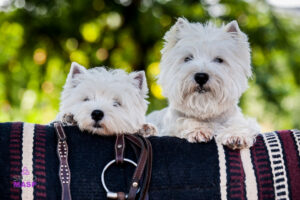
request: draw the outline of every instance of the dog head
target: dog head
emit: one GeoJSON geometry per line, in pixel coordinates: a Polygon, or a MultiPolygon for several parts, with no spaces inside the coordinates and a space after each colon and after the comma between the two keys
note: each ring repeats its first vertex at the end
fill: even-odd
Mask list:
{"type": "Polygon", "coordinates": [[[163,93],[168,99],[171,106],[189,116],[203,119],[212,118],[224,112],[237,104],[241,95],[248,87],[248,79],[251,75],[250,50],[247,36],[241,32],[236,21],[233,21],[228,24],[221,27],[217,27],[210,23],[204,25],[199,23],[190,23],[185,19],[179,18],[176,23],[164,36],[165,43],[162,52],[162,58],[160,66],[161,70],[158,81],[162,85],[163,93]]]}
{"type": "Polygon", "coordinates": [[[74,62],[68,75],[67,80],[62,93],[61,98],[60,110],[59,114],[60,118],[67,115],[72,115],[72,118],[77,124],[81,130],[86,130],[93,133],[105,135],[109,135],[121,133],[134,133],[138,131],[145,122],[145,114],[148,102],[144,99],[147,97],[148,90],[144,72],[135,72],[128,74],[121,70],[107,70],[103,67],[98,67],[87,70],[86,68],[74,62]]]}

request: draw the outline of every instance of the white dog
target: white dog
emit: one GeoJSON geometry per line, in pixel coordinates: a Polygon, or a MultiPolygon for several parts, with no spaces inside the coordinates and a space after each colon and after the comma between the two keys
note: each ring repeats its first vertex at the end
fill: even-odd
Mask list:
{"type": "Polygon", "coordinates": [[[139,132],[145,136],[155,134],[156,130],[155,127],[145,123],[145,115],[148,102],[144,99],[147,97],[148,89],[144,71],[135,72],[128,74],[121,70],[107,70],[103,67],[97,67],[88,70],[77,63],[73,62],[61,95],[61,100],[60,109],[56,121],[61,121],[69,125],[78,125],[81,130],[85,130],[92,133],[103,135],[109,135],[125,133],[135,133],[139,132]]]}
{"type": "Polygon", "coordinates": [[[211,140],[215,135],[217,141],[232,148],[246,148],[252,146],[256,136],[260,130],[259,126],[254,119],[245,118],[238,107],[239,99],[248,86],[248,79],[252,74],[251,69],[249,44],[246,35],[240,31],[239,26],[235,20],[226,25],[219,28],[210,23],[203,25],[199,23],[190,23],[185,19],[179,18],[176,23],[166,34],[164,38],[165,42],[162,52],[162,57],[160,65],[161,71],[158,82],[162,87],[164,96],[168,97],[169,107],[162,110],[154,112],[149,115],[147,120],[157,126],[161,135],[178,136],[176,137],[185,138],[190,142],[206,142],[211,140]]]}

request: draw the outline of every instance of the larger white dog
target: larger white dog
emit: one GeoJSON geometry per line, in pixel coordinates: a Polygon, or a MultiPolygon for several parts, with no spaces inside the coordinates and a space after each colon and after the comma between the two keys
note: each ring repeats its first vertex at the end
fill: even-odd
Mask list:
{"type": "Polygon", "coordinates": [[[248,86],[248,79],[252,74],[251,69],[249,44],[246,35],[240,31],[239,26],[235,20],[226,25],[221,27],[217,27],[210,23],[203,25],[199,23],[190,23],[185,19],[179,18],[176,23],[166,34],[164,38],[165,40],[160,67],[161,71],[158,82],[163,87],[163,94],[169,99],[169,107],[162,110],[154,112],[149,115],[147,120],[157,126],[161,135],[166,135],[175,136],[186,139],[191,142],[207,142],[216,136],[217,141],[232,148],[246,148],[252,146],[255,140],[255,136],[259,133],[260,129],[258,123],[253,119],[245,118],[238,107],[239,99],[248,86]]]}

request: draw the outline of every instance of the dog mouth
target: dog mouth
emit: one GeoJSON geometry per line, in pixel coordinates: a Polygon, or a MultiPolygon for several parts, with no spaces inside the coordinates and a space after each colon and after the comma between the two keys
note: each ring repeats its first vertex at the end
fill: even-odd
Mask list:
{"type": "Polygon", "coordinates": [[[94,123],[90,128],[89,126],[88,130],[95,134],[102,135],[113,135],[114,133],[115,132],[110,130],[106,127],[105,123],[101,122],[103,123],[99,122],[94,122],[94,123]]]}
{"type": "Polygon", "coordinates": [[[201,94],[205,93],[210,91],[209,88],[200,87],[196,87],[196,92],[200,93],[201,94]]]}
{"type": "Polygon", "coordinates": [[[98,129],[102,128],[101,124],[96,123],[92,126],[97,129],[98,129]]]}

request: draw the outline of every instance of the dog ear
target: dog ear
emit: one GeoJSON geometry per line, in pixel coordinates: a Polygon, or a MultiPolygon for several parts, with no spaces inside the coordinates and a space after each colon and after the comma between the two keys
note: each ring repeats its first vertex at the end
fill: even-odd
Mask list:
{"type": "Polygon", "coordinates": [[[132,77],[134,81],[135,86],[139,88],[141,91],[143,95],[147,95],[148,91],[147,83],[145,73],[144,71],[137,71],[139,72],[134,72],[130,73],[130,77],[132,77]]]}
{"type": "Polygon", "coordinates": [[[236,20],[234,20],[232,21],[225,26],[225,31],[231,33],[239,33],[241,32],[239,28],[239,26],[236,20]]]}
{"type": "Polygon", "coordinates": [[[73,83],[72,84],[71,84],[73,88],[74,87],[78,84],[74,83],[73,84],[74,81],[73,80],[78,74],[82,74],[86,73],[87,69],[83,66],[75,62],[72,62],[70,71],[68,75],[67,80],[66,82],[69,83],[73,83]]]}
{"type": "Polygon", "coordinates": [[[229,22],[224,28],[226,32],[230,33],[233,38],[236,39],[241,40],[239,41],[246,42],[244,41],[248,42],[248,38],[246,34],[241,31],[238,24],[236,20],[232,20],[234,21],[229,22]]]}
{"type": "Polygon", "coordinates": [[[164,42],[164,47],[161,52],[163,53],[165,52],[174,46],[179,41],[180,37],[180,31],[181,31],[186,28],[189,27],[189,23],[187,19],[183,18],[178,18],[176,22],[165,35],[164,37],[165,43],[164,42]]]}
{"type": "Polygon", "coordinates": [[[246,34],[241,31],[238,24],[236,20],[234,20],[225,25],[224,30],[229,33],[230,33],[233,38],[236,39],[238,38],[239,40],[242,39],[240,40],[244,42],[246,41],[247,43],[248,39],[248,38],[246,34]]]}
{"type": "MultiPolygon", "coordinates": [[[[244,45],[247,44],[250,53],[250,49],[248,43],[248,38],[246,34],[241,31],[238,24],[236,20],[232,20],[234,21],[229,22],[224,28],[226,32],[230,33],[232,37],[236,40],[240,42],[244,45]]],[[[248,78],[252,76],[252,72],[250,64],[250,60],[249,59],[249,64],[245,69],[244,67],[244,72],[248,78]]]]}
{"type": "Polygon", "coordinates": [[[69,74],[73,79],[76,75],[81,74],[86,72],[86,68],[85,67],[81,65],[76,62],[72,62],[71,67],[69,74]]]}

